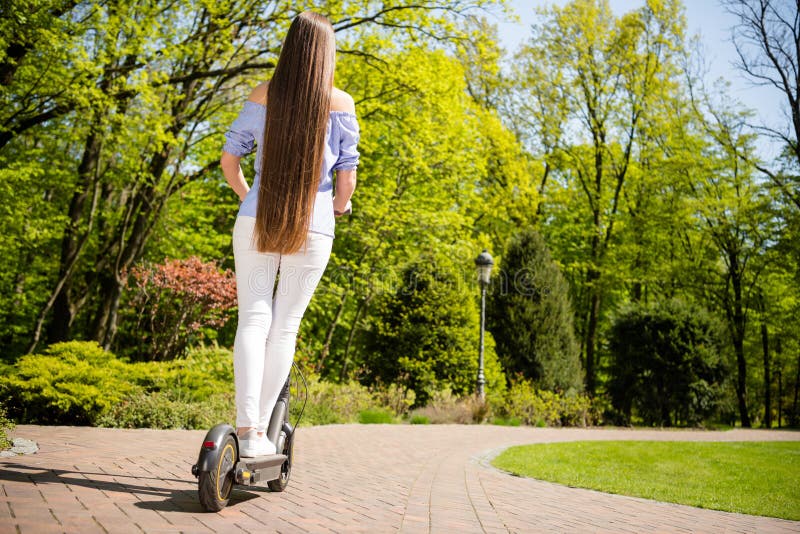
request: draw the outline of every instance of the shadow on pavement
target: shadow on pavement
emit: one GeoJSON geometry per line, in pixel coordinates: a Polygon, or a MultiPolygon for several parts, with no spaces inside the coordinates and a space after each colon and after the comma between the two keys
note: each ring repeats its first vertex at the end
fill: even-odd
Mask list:
{"type": "MultiPolygon", "coordinates": [[[[156,511],[169,512],[180,511],[190,513],[203,513],[204,511],[199,504],[196,491],[188,492],[184,491],[180,491],[167,498],[162,501],[141,501],[134,504],[138,508],[156,511]],[[191,492],[191,496],[186,494],[191,492]]],[[[249,490],[234,489],[229,502],[228,507],[235,506],[236,504],[246,502],[261,496],[249,490]]],[[[264,492],[270,492],[265,489],[264,492]]]]}
{"type": "MultiPolygon", "coordinates": [[[[182,479],[135,475],[117,472],[94,472],[58,469],[43,469],[37,466],[31,466],[18,462],[0,462],[0,480],[31,483],[36,485],[45,484],[59,484],[83,487],[105,492],[127,493],[142,496],[164,497],[164,500],[141,500],[133,504],[138,508],[165,512],[174,512],[199,513],[203,512],[198,500],[196,483],[192,478],[182,479]],[[186,489],[156,487],[149,485],[141,485],[145,481],[154,481],[180,483],[186,484],[186,489]],[[93,477],[114,477],[118,481],[99,480],[93,477]]],[[[229,505],[231,506],[257,498],[264,493],[271,493],[268,488],[255,487],[246,489],[234,488],[229,505]]]]}

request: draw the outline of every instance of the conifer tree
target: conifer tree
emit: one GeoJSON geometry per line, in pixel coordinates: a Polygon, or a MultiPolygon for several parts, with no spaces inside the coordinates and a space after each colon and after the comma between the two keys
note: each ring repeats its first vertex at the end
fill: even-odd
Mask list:
{"type": "Polygon", "coordinates": [[[568,293],[568,285],[538,232],[532,229],[526,229],[513,236],[506,247],[497,278],[491,286],[487,308],[487,325],[494,337],[499,358],[508,375],[520,374],[535,381],[540,387],[550,390],[581,390],[583,386],[583,374],[579,357],[579,350],[573,327],[573,316],[568,293]]]}

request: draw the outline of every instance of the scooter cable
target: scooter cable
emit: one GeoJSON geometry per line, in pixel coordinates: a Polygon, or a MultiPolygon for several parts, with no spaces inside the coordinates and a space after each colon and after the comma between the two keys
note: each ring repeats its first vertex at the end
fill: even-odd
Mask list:
{"type": "Polygon", "coordinates": [[[300,377],[302,381],[304,388],[305,392],[301,409],[293,428],[297,428],[302,417],[307,403],[308,397],[308,387],[307,382],[304,376],[299,367],[294,361],[292,365],[295,370],[300,377]]]}

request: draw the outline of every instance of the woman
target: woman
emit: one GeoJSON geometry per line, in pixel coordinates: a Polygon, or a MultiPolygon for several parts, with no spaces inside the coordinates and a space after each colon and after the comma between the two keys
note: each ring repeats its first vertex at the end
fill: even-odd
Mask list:
{"type": "Polygon", "coordinates": [[[359,130],[352,97],[333,87],[335,58],[334,30],[328,20],[320,15],[306,11],[294,19],[284,42],[272,79],[256,87],[227,134],[220,164],[226,179],[242,201],[232,234],[238,297],[238,325],[234,347],[234,365],[238,434],[241,456],[249,457],[275,453],[275,446],[264,434],[278,395],[290,372],[300,322],[329,260],[334,234],[334,219],[347,211],[356,182],[359,130]],[[249,188],[240,168],[241,157],[252,152],[254,144],[258,144],[253,187],[249,188]],[[334,171],[336,175],[336,195],[332,196],[334,171]]]}

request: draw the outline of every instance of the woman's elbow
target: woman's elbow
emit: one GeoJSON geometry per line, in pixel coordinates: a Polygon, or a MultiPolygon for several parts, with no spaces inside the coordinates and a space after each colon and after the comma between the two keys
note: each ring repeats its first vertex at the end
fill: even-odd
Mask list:
{"type": "Polygon", "coordinates": [[[220,167],[224,170],[234,168],[239,166],[240,158],[234,155],[227,152],[223,151],[219,161],[220,167]]]}

